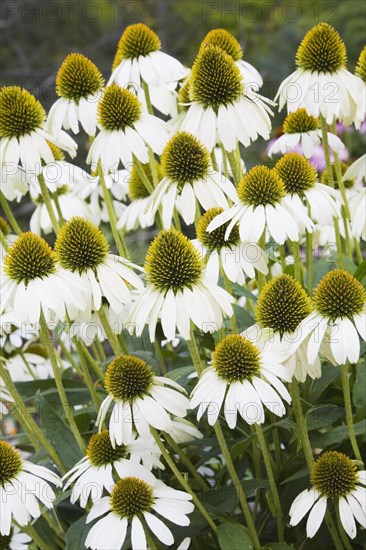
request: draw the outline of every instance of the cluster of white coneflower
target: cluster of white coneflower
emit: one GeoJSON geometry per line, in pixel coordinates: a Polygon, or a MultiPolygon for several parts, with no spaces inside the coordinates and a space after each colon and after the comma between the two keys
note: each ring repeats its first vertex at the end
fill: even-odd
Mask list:
{"type": "Polygon", "coordinates": [[[283,81],[273,101],[261,95],[262,75],[244,59],[240,43],[224,29],[214,29],[205,36],[190,70],[162,51],[157,34],[141,23],[128,26],[121,36],[108,82],[90,59],[76,52],[67,56],[56,75],[57,100],[47,115],[39,101],[25,89],[11,85],[0,89],[1,189],[0,248],[1,252],[0,405],[6,432],[0,443],[0,549],[88,548],[103,550],[205,547],[235,548],[304,548],[306,537],[319,536],[329,548],[352,548],[351,538],[361,542],[366,523],[366,473],[363,466],[365,397],[362,391],[366,333],[365,247],[366,227],[366,155],[347,166],[339,160],[345,146],[336,134],[337,122],[359,129],[366,116],[366,53],[362,50],[354,74],[348,71],[345,45],[335,29],[322,22],[306,33],[296,53],[296,71],[283,81]],[[268,161],[246,170],[246,149],[259,138],[270,140],[274,112],[287,106],[281,136],[270,145],[268,161]],[[73,162],[78,147],[71,135],[81,133],[88,145],[87,171],[73,162]],[[34,205],[29,224],[13,215],[20,200],[34,205]],[[314,148],[321,146],[325,167],[322,174],[312,161],[314,148]],[[335,94],[329,102],[329,84],[335,94]],[[301,521],[309,511],[306,527],[301,521]]]}

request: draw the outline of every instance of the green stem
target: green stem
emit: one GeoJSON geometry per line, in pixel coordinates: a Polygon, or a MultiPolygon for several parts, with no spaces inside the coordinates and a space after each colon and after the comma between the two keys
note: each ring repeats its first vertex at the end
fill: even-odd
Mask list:
{"type": "Polygon", "coordinates": [[[192,496],[192,500],[214,532],[216,532],[217,528],[215,524],[211,518],[208,512],[200,500],[195,493],[190,487],[188,483],[178,469],[171,457],[164,444],[161,440],[158,433],[154,428],[150,427],[151,432],[165,460],[174,474],[177,479],[186,492],[192,496]]]}
{"type": "Polygon", "coordinates": [[[95,407],[98,411],[101,401],[101,399],[97,392],[93,381],[90,374],[86,360],[85,354],[84,350],[78,341],[74,338],[74,344],[78,353],[82,370],[83,378],[87,386],[95,407]]]}
{"type": "Polygon", "coordinates": [[[34,543],[38,546],[40,550],[49,550],[49,544],[43,541],[43,540],[39,535],[35,528],[30,524],[29,524],[25,526],[21,526],[14,522],[19,527],[21,531],[23,531],[29,535],[34,543]]]}
{"type": "Polygon", "coordinates": [[[207,490],[208,486],[199,474],[196,468],[192,463],[190,459],[186,454],[168,433],[164,433],[164,437],[172,449],[178,454],[179,458],[183,465],[185,465],[188,470],[192,476],[197,482],[201,490],[203,491],[207,490]]]}
{"type": "MultiPolygon", "coordinates": [[[[224,270],[221,265],[221,269],[224,281],[224,286],[226,291],[232,296],[234,296],[231,282],[227,276],[224,270]]],[[[233,310],[233,312],[232,316],[230,320],[231,324],[231,328],[233,332],[233,333],[237,333],[238,330],[235,312],[233,310]]]]}
{"type": "Polygon", "coordinates": [[[301,282],[301,255],[299,242],[292,241],[292,245],[293,249],[294,269],[294,277],[297,281],[301,282]]]}
{"type": "Polygon", "coordinates": [[[140,521],[142,522],[146,538],[147,546],[148,550],[158,550],[158,546],[155,543],[152,536],[149,528],[144,518],[144,516],[140,516],[140,521]]]}
{"type": "Polygon", "coordinates": [[[91,366],[94,373],[97,377],[99,379],[103,380],[104,376],[104,374],[98,363],[98,361],[94,359],[94,358],[87,347],[83,341],[80,341],[80,344],[85,356],[87,360],[91,366]]]}
{"type": "Polygon", "coordinates": [[[105,333],[111,347],[113,351],[116,356],[121,355],[127,354],[128,352],[126,345],[122,346],[120,342],[115,334],[112,330],[109,324],[103,305],[99,310],[98,313],[100,319],[105,333]]]}
{"type": "Polygon", "coordinates": [[[161,371],[163,375],[166,375],[167,374],[167,370],[162,353],[159,345],[155,340],[153,343],[153,348],[156,355],[158,359],[161,371]]]}
{"type": "MultiPolygon", "coordinates": [[[[159,182],[159,177],[158,173],[157,166],[153,151],[150,146],[148,146],[149,160],[150,166],[152,173],[155,188],[159,182]]],[[[148,84],[142,79],[142,86],[144,91],[147,107],[149,114],[154,115],[153,107],[151,101],[149,89],[148,84]]]]}
{"type": "Polygon", "coordinates": [[[17,235],[21,235],[22,231],[17,222],[14,216],[7,200],[5,196],[1,190],[0,192],[0,203],[9,222],[13,230],[17,235]]]}
{"type": "Polygon", "coordinates": [[[190,336],[190,340],[187,341],[187,345],[193,360],[193,363],[198,374],[200,376],[203,370],[200,355],[195,338],[194,332],[192,328],[191,327],[190,336]]]}
{"type": "Polygon", "coordinates": [[[261,546],[255,526],[248,503],[245,496],[243,488],[241,484],[234,465],[232,461],[231,455],[228,447],[219,421],[217,421],[214,425],[215,434],[224,457],[227,468],[234,485],[242,510],[254,547],[256,550],[261,548],[261,546]]]}
{"type": "Polygon", "coordinates": [[[211,152],[211,157],[212,165],[215,171],[219,171],[219,169],[216,156],[215,151],[213,148],[211,152]]]}
{"type": "Polygon", "coordinates": [[[280,259],[282,271],[284,274],[286,267],[286,256],[285,252],[284,245],[279,245],[279,249],[280,259]]]}
{"type": "Polygon", "coordinates": [[[56,192],[52,194],[52,198],[55,204],[56,210],[58,215],[59,221],[61,224],[61,225],[66,222],[63,216],[58,198],[57,192],[56,192]]]}
{"type": "MultiPolygon", "coordinates": [[[[266,275],[258,271],[257,281],[259,293],[260,293],[266,283],[267,279],[266,280],[266,275]]],[[[260,239],[258,243],[258,245],[264,252],[265,248],[266,236],[266,231],[265,228],[260,239]]]]}
{"type": "MultiPolygon", "coordinates": [[[[306,231],[306,264],[307,268],[308,290],[310,297],[313,291],[314,279],[314,268],[313,245],[313,236],[311,232],[306,231]]],[[[310,207],[308,203],[308,216],[310,213],[310,207]]]]}
{"type": "Polygon", "coordinates": [[[362,456],[359,449],[355,432],[354,428],[352,408],[349,379],[349,374],[348,365],[341,365],[341,378],[344,401],[346,421],[349,433],[349,437],[355,458],[363,464],[362,456]]]}
{"type": "Polygon", "coordinates": [[[60,400],[64,410],[66,418],[69,424],[71,430],[77,442],[79,447],[83,454],[85,453],[85,446],[75,421],[73,412],[73,408],[69,405],[66,393],[64,388],[60,371],[58,367],[55,351],[53,346],[48,328],[43,312],[41,310],[40,323],[40,336],[41,340],[45,346],[50,360],[60,400]]]}
{"type": "Polygon", "coordinates": [[[57,236],[60,230],[60,226],[56,216],[54,210],[51,199],[51,196],[46,184],[44,177],[42,173],[38,174],[38,179],[40,186],[42,197],[48,213],[52,224],[53,230],[57,236]]]}
{"type": "Polygon", "coordinates": [[[291,384],[290,391],[291,395],[294,414],[296,422],[300,432],[300,438],[304,452],[307,464],[309,471],[311,471],[314,461],[312,449],[307,429],[307,423],[303,411],[300,396],[298,382],[294,376],[291,384]]]}
{"type": "Polygon", "coordinates": [[[71,353],[66,347],[60,338],[59,343],[62,352],[66,359],[72,366],[81,378],[83,375],[81,368],[75,360],[71,353]]]}
{"type": "Polygon", "coordinates": [[[335,507],[337,522],[339,533],[345,549],[347,550],[351,550],[354,548],[353,547],[349,540],[347,535],[344,530],[341,520],[340,516],[338,503],[336,501],[335,506],[335,507]]]}
{"type": "Polygon", "coordinates": [[[103,361],[107,358],[106,357],[103,346],[98,337],[96,337],[95,344],[96,348],[98,351],[102,361],[103,361]]]}
{"type": "Polygon", "coordinates": [[[150,195],[154,192],[154,187],[150,181],[144,169],[144,165],[135,157],[134,158],[134,162],[137,164],[138,168],[138,173],[146,189],[150,195]]]}
{"type": "Polygon", "coordinates": [[[239,162],[239,165],[237,161],[237,157],[234,150],[230,152],[226,152],[227,157],[229,162],[235,185],[236,185],[237,187],[241,180],[241,167],[239,162]]]}
{"type": "Polygon", "coordinates": [[[276,482],[273,471],[271,462],[271,458],[265,439],[262,429],[260,424],[255,424],[256,432],[263,457],[265,465],[270,486],[270,493],[271,491],[276,512],[277,522],[277,530],[279,542],[284,542],[284,530],[282,510],[281,503],[278,492],[276,482]]]}

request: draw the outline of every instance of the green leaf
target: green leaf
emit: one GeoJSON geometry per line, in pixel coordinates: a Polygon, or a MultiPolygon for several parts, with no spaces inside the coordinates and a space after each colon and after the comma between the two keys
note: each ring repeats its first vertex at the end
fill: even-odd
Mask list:
{"type": "Polygon", "coordinates": [[[235,294],[239,296],[243,296],[250,299],[254,302],[258,301],[257,300],[257,296],[255,295],[246,288],[236,283],[235,282],[232,286],[234,293],[235,294]]]}
{"type": "MultiPolygon", "coordinates": [[[[336,444],[340,444],[349,437],[349,433],[348,428],[345,424],[341,426],[338,426],[327,432],[322,434],[315,434],[311,436],[311,442],[313,447],[317,447],[321,448],[330,446],[336,444]]],[[[359,422],[354,424],[354,427],[356,436],[364,435],[366,432],[366,421],[363,420],[359,422]]]]}
{"type": "Polygon", "coordinates": [[[251,550],[253,547],[250,536],[245,528],[241,525],[237,523],[226,522],[219,525],[217,530],[217,534],[220,547],[221,550],[251,550]]]}
{"type": "Polygon", "coordinates": [[[292,550],[295,548],[285,543],[277,542],[272,542],[274,543],[269,543],[264,546],[263,550],[292,550]]]}
{"type": "Polygon", "coordinates": [[[326,404],[322,405],[316,406],[309,410],[306,415],[307,421],[308,431],[317,430],[327,425],[335,423],[339,419],[344,417],[344,409],[335,405],[331,404],[326,404]]]}
{"type": "Polygon", "coordinates": [[[66,534],[66,550],[85,550],[85,540],[89,530],[92,526],[85,523],[87,515],[86,514],[71,525],[66,534]]]}
{"type": "Polygon", "coordinates": [[[353,403],[357,410],[357,414],[364,416],[366,415],[366,390],[365,392],[366,384],[366,370],[363,365],[359,365],[357,370],[355,383],[353,389],[353,403]]]}
{"type": "Polygon", "coordinates": [[[310,398],[312,402],[316,402],[325,389],[337,378],[339,378],[340,374],[339,368],[332,365],[322,365],[322,373],[321,378],[313,380],[311,386],[309,394],[309,398],[310,398]]]}
{"type": "Polygon", "coordinates": [[[366,260],[363,260],[356,270],[354,274],[354,277],[358,279],[360,281],[364,279],[366,275],[366,260]]]}

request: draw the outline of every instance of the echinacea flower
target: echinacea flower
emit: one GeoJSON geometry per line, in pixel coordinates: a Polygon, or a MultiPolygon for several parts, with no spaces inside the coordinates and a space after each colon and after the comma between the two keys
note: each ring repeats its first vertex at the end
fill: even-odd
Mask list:
{"type": "Polygon", "coordinates": [[[39,501],[48,509],[53,508],[53,502],[56,498],[54,492],[49,484],[50,482],[58,487],[62,485],[60,478],[50,470],[23,459],[19,451],[5,441],[0,441],[0,534],[7,536],[11,533],[12,517],[21,526],[27,525],[31,520],[31,518],[38,518],[41,514],[41,510],[39,505],[39,501]]]}
{"type": "Polygon", "coordinates": [[[360,282],[348,272],[342,269],[332,269],[320,281],[314,292],[313,299],[314,311],[307,316],[300,324],[298,328],[298,337],[293,345],[294,349],[309,335],[307,351],[307,357],[310,364],[314,363],[324,340],[327,346],[322,346],[321,350],[325,351],[330,348],[331,361],[338,365],[344,365],[348,359],[351,363],[357,363],[360,355],[360,344],[359,335],[366,342],[366,291],[360,282]]]}
{"type": "MultiPolygon", "coordinates": [[[[115,483],[114,476],[120,478],[129,476],[144,477],[149,477],[148,472],[154,467],[164,468],[159,459],[160,453],[153,439],[132,438],[129,444],[112,446],[108,430],[104,430],[91,436],[85,455],[62,479],[66,482],[63,488],[65,491],[70,485],[74,485],[70,499],[72,504],[80,499],[80,506],[85,508],[90,497],[94,504],[102,497],[104,488],[109,492],[115,483]]],[[[150,479],[154,479],[153,474],[150,479]]]]}
{"type": "MultiPolygon", "coordinates": [[[[322,133],[320,127],[320,122],[318,118],[308,114],[305,108],[300,108],[288,114],[283,124],[283,134],[274,141],[273,145],[269,148],[268,152],[269,158],[274,154],[284,153],[295,150],[300,146],[302,152],[306,158],[311,158],[316,147],[321,144],[322,138],[322,133]]],[[[337,135],[327,131],[328,143],[331,150],[338,153],[346,147],[337,135]]]]}
{"type": "Polygon", "coordinates": [[[147,203],[145,212],[147,216],[154,216],[161,205],[162,209],[162,221],[164,229],[169,229],[171,225],[174,209],[180,214],[187,225],[192,224],[199,209],[198,203],[206,210],[215,206],[228,207],[226,195],[235,200],[236,192],[232,183],[218,172],[214,171],[208,151],[193,135],[186,132],[178,132],[173,136],[164,149],[161,160],[161,167],[163,178],[155,189],[147,203]]]}
{"type": "MultiPolygon", "coordinates": [[[[151,195],[144,182],[144,176],[148,179],[152,186],[153,178],[150,165],[149,164],[141,165],[134,164],[128,179],[128,196],[131,202],[122,212],[117,224],[118,229],[123,229],[128,232],[136,229],[139,227],[144,228],[152,226],[154,223],[154,213],[150,210],[147,214],[146,212],[147,206],[151,195]],[[144,171],[144,175],[141,172],[144,171]]],[[[158,174],[160,174],[160,167],[157,166],[158,174]]]]}
{"type": "Polygon", "coordinates": [[[141,103],[132,92],[115,83],[105,88],[98,105],[97,116],[100,130],[90,147],[86,163],[92,163],[95,169],[99,160],[105,172],[118,170],[120,160],[125,168],[131,165],[135,156],[141,163],[145,164],[149,162],[148,145],[156,154],[161,154],[170,134],[167,125],[160,119],[143,111],[141,103]]]}
{"type": "Polygon", "coordinates": [[[238,224],[240,240],[244,242],[257,243],[267,229],[276,243],[283,244],[287,238],[293,241],[298,241],[300,232],[305,227],[310,233],[315,225],[306,214],[301,216],[301,220],[295,215],[300,213],[295,212],[289,201],[286,201],[286,190],[284,184],[276,170],[263,166],[255,166],[242,178],[237,190],[238,200],[232,207],[215,217],[206,229],[211,232],[229,221],[225,234],[225,239],[228,239],[234,227],[238,224]]]}
{"type": "Polygon", "coordinates": [[[366,529],[366,471],[359,471],[353,461],[345,455],[337,451],[327,451],[320,455],[313,466],[310,474],[312,489],[306,489],[297,496],[290,508],[290,525],[295,526],[303,519],[306,514],[310,511],[306,527],[307,538],[313,538],[323,521],[329,502],[333,502],[338,510],[340,521],[347,535],[353,540],[356,536],[357,532],[355,519],[366,529]]]}
{"type": "Polygon", "coordinates": [[[352,233],[355,237],[360,238],[360,237],[364,240],[366,240],[366,188],[363,188],[358,195],[351,200],[349,204],[351,216],[351,225],[352,233]]]}
{"type": "Polygon", "coordinates": [[[260,136],[268,140],[271,128],[269,114],[273,114],[268,104],[273,105],[271,101],[258,94],[246,85],[241,72],[231,56],[217,46],[208,46],[202,49],[194,63],[189,82],[189,94],[191,103],[181,123],[181,129],[195,135],[207,148],[211,152],[218,140],[228,152],[234,151],[239,141],[246,147],[260,136]]]}
{"type": "Polygon", "coordinates": [[[366,116],[366,45],[361,52],[358,60],[356,65],[355,74],[362,82],[361,94],[356,105],[356,114],[352,117],[355,125],[356,129],[360,130],[362,123],[364,123],[366,116]]]}
{"type": "Polygon", "coordinates": [[[149,529],[159,541],[168,546],[174,544],[174,538],[169,528],[155,513],[177,525],[187,526],[191,523],[187,515],[193,511],[194,506],[190,501],[192,497],[188,493],[170,488],[159,480],[142,479],[137,477],[124,477],[118,481],[112,489],[109,497],[103,497],[90,511],[87,518],[87,523],[104,516],[95,523],[89,532],[85,541],[85,546],[93,550],[116,549],[122,547],[126,537],[127,527],[131,524],[131,542],[132,550],[147,550],[147,543],[145,529],[149,529]]]}
{"type": "MultiPolygon", "coordinates": [[[[109,253],[109,246],[106,239],[101,230],[85,219],[79,217],[75,217],[63,225],[56,241],[55,249],[60,265],[83,283],[89,290],[91,297],[89,305],[89,315],[91,309],[100,310],[103,295],[107,300],[116,313],[123,311],[124,305],[132,301],[131,287],[142,290],[143,286],[142,279],[133,271],[139,267],[122,257],[109,253]]],[[[86,309],[85,314],[88,318],[88,310],[86,309]]]]}
{"type": "Polygon", "coordinates": [[[30,232],[26,232],[20,235],[14,243],[8,250],[1,266],[2,285],[1,290],[2,309],[12,308],[16,316],[23,322],[38,323],[42,312],[48,321],[51,315],[56,320],[65,320],[66,311],[72,319],[77,312],[86,308],[90,299],[89,294],[90,290],[80,278],[60,267],[57,263],[55,253],[43,239],[37,235],[30,232]]]}
{"type": "Polygon", "coordinates": [[[23,533],[17,526],[13,526],[10,531],[9,535],[0,535],[0,548],[7,550],[27,550],[29,547],[29,545],[32,541],[31,537],[27,533],[23,533]]]}
{"type": "Polygon", "coordinates": [[[175,339],[176,329],[187,340],[191,339],[190,328],[191,321],[204,332],[210,332],[218,330],[222,323],[224,315],[231,315],[234,298],[206,276],[203,263],[198,251],[186,236],[174,229],[161,231],[151,244],[147,252],[144,271],[147,281],[146,288],[133,305],[129,318],[130,332],[135,332],[139,336],[148,323],[150,340],[154,342],[157,322],[160,316],[163,333],[170,340],[175,339]]]}
{"type": "Polygon", "coordinates": [[[296,64],[298,69],[284,80],[280,86],[275,99],[279,98],[279,107],[281,111],[286,103],[289,113],[303,106],[309,115],[317,117],[321,114],[329,125],[335,118],[349,126],[353,121],[354,113],[362,93],[362,80],[348,71],[346,67],[347,55],[345,46],[338,32],[329,23],[319,23],[309,30],[303,39],[296,53],[296,64]]]}
{"type": "Polygon", "coordinates": [[[48,141],[65,150],[74,158],[76,154],[77,143],[65,132],[61,131],[56,139],[44,129],[46,115],[42,106],[38,100],[26,90],[17,86],[1,87],[0,94],[0,112],[1,166],[8,164],[18,165],[20,161],[25,171],[40,173],[42,166],[41,159],[47,163],[54,162],[54,157],[48,141]]]}
{"type": "Polygon", "coordinates": [[[150,427],[169,432],[171,427],[171,420],[168,412],[176,416],[185,417],[189,406],[189,400],[181,393],[185,391],[180,385],[166,377],[160,377],[155,375],[150,365],[138,357],[130,355],[117,356],[107,367],[104,383],[108,395],[103,402],[98,413],[97,425],[101,428],[111,403],[115,403],[109,422],[109,432],[113,449],[117,445],[128,444],[134,440],[133,429],[134,427],[140,436],[145,438],[150,436],[150,427]]]}
{"type": "Polygon", "coordinates": [[[244,284],[246,277],[255,278],[255,269],[267,276],[268,270],[268,259],[264,251],[255,243],[244,243],[240,241],[238,225],[234,227],[228,238],[225,238],[226,230],[229,222],[220,226],[212,232],[208,233],[207,228],[212,220],[217,216],[223,212],[223,208],[211,208],[202,216],[197,225],[197,239],[192,241],[195,246],[199,251],[206,263],[206,273],[216,284],[219,280],[220,270],[222,269],[229,280],[240,285],[244,284]]]}
{"type": "Polygon", "coordinates": [[[49,113],[47,121],[47,126],[51,134],[57,137],[62,127],[66,129],[71,129],[74,134],[79,134],[79,121],[85,132],[90,136],[94,136],[96,132],[96,117],[98,102],[101,96],[104,80],[100,72],[94,64],[88,58],[81,54],[77,53],[73,53],[68,55],[61,65],[56,77],[56,94],[61,97],[52,106],[49,113]]]}
{"type": "Polygon", "coordinates": [[[286,346],[276,346],[266,342],[260,341],[255,344],[244,335],[232,334],[223,339],[216,347],[212,359],[212,365],[204,370],[197,384],[192,393],[191,402],[191,408],[198,408],[197,417],[199,421],[207,410],[207,420],[210,426],[215,424],[222,408],[228,425],[232,430],[236,426],[238,413],[249,424],[262,424],[265,420],[264,405],[273,413],[281,417],[286,413],[282,398],[290,404],[291,398],[286,388],[279,378],[291,381],[291,373],[282,365],[288,354],[286,346]]]}

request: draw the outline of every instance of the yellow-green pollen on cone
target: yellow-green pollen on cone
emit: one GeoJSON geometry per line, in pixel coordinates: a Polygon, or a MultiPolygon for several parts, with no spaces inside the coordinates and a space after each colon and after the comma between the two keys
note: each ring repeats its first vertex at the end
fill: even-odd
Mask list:
{"type": "Polygon", "coordinates": [[[292,194],[298,194],[303,195],[304,192],[312,188],[318,180],[318,175],[314,166],[303,156],[295,152],[291,152],[285,154],[276,164],[274,168],[276,170],[284,184],[287,193],[292,194]]]}
{"type": "Polygon", "coordinates": [[[161,292],[165,293],[169,290],[176,292],[184,290],[184,288],[191,288],[200,281],[203,273],[203,261],[198,251],[186,236],[174,229],[162,230],[153,241],[148,250],[145,263],[145,273],[148,284],[153,286],[161,292]]]}
{"type": "Polygon", "coordinates": [[[109,86],[104,90],[102,98],[99,103],[97,113],[98,120],[103,129],[109,131],[114,131],[125,130],[125,128],[131,126],[140,119],[142,111],[142,105],[135,95],[127,89],[121,87],[115,83],[109,86]]]}
{"type": "Polygon", "coordinates": [[[19,138],[30,134],[36,130],[42,127],[46,118],[46,114],[40,102],[31,94],[26,90],[17,86],[10,86],[0,88],[0,138],[10,138],[14,137],[19,138]]]}
{"type": "Polygon", "coordinates": [[[111,510],[122,518],[132,519],[132,517],[137,516],[150,509],[154,502],[153,492],[150,486],[144,481],[135,477],[124,477],[117,482],[112,491],[110,497],[110,504],[111,510]]]}
{"type": "Polygon", "coordinates": [[[79,272],[80,274],[90,269],[96,269],[105,259],[109,251],[109,246],[106,239],[100,229],[90,222],[90,221],[80,217],[74,217],[63,225],[57,238],[55,245],[55,250],[59,262],[62,267],[73,272],[79,272]]]}
{"type": "Polygon", "coordinates": [[[295,133],[304,133],[317,130],[320,128],[320,122],[318,118],[308,114],[305,108],[300,108],[288,114],[283,124],[283,129],[284,133],[292,134],[295,133]]]}
{"type": "Polygon", "coordinates": [[[338,32],[332,26],[327,23],[319,23],[306,33],[296,53],[296,63],[299,68],[312,72],[315,71],[323,73],[334,73],[346,66],[347,58],[346,48],[338,32]]]}
{"type": "Polygon", "coordinates": [[[5,237],[7,236],[11,233],[11,229],[7,221],[2,217],[0,217],[0,229],[5,237]]]}
{"type": "Polygon", "coordinates": [[[93,62],[83,55],[78,53],[72,53],[66,57],[58,71],[56,78],[56,93],[61,97],[71,100],[78,103],[80,99],[95,95],[104,86],[104,80],[102,75],[93,62]]]}
{"type": "Polygon", "coordinates": [[[218,47],[231,57],[236,61],[240,60],[243,56],[243,52],[241,47],[239,43],[232,34],[224,29],[219,28],[209,31],[203,40],[200,47],[200,52],[208,46],[214,46],[218,47]]]}
{"type": "Polygon", "coordinates": [[[0,441],[0,487],[2,487],[8,482],[15,478],[19,474],[22,469],[23,460],[18,450],[13,447],[5,441],[0,441]]]}
{"type": "MultiPolygon", "coordinates": [[[[332,179],[335,189],[339,189],[339,185],[335,165],[333,164],[331,165],[332,179]]],[[[343,182],[345,188],[351,188],[355,185],[356,181],[355,179],[344,179],[343,182]]],[[[321,178],[321,182],[327,185],[329,184],[329,175],[327,170],[325,169],[322,174],[321,178]]],[[[342,176],[343,176],[349,166],[343,162],[339,163],[342,176]]]]}
{"type": "MultiPolygon", "coordinates": [[[[153,187],[153,177],[150,165],[148,164],[142,165],[134,163],[128,182],[128,193],[129,197],[132,201],[146,198],[150,196],[150,194],[145,185],[141,172],[142,169],[153,187]]],[[[159,178],[161,174],[160,164],[157,169],[158,169],[159,178]]]]}
{"type": "Polygon", "coordinates": [[[180,88],[179,87],[178,94],[178,106],[180,110],[186,109],[189,107],[188,106],[184,104],[188,104],[191,102],[190,95],[190,80],[188,77],[180,88]],[[182,104],[184,105],[179,105],[182,104]]]}
{"type": "Polygon", "coordinates": [[[311,305],[311,301],[298,281],[286,273],[276,277],[266,283],[259,296],[255,312],[257,322],[263,328],[270,328],[277,332],[282,336],[285,332],[291,333],[295,331],[302,320],[309,315],[312,309],[311,305]]]}
{"type": "Polygon", "coordinates": [[[283,182],[276,171],[265,166],[255,166],[243,177],[238,186],[237,192],[241,202],[255,207],[268,204],[273,205],[279,203],[286,194],[286,190],[283,182]]]}
{"type": "MultiPolygon", "coordinates": [[[[65,156],[62,150],[57,146],[51,142],[47,140],[47,144],[50,148],[55,161],[61,161],[65,160],[65,156]]],[[[47,164],[43,161],[42,160],[43,164],[47,164]]]]}
{"type": "Polygon", "coordinates": [[[104,382],[106,390],[115,400],[133,402],[135,399],[142,398],[148,394],[153,384],[154,374],[150,365],[138,357],[130,355],[118,356],[108,365],[105,376],[104,382]]]}
{"type": "Polygon", "coordinates": [[[324,453],[317,459],[312,468],[310,477],[313,487],[319,491],[321,495],[334,500],[337,500],[350,494],[357,484],[358,479],[357,468],[350,458],[338,451],[329,451],[324,453]]]}
{"type": "Polygon", "coordinates": [[[122,445],[117,445],[113,449],[111,442],[109,432],[108,430],[104,430],[99,433],[93,434],[89,441],[86,454],[93,465],[97,467],[112,463],[126,457],[128,455],[126,446],[122,445]]]}
{"type": "Polygon", "coordinates": [[[244,86],[239,68],[235,64],[234,59],[217,46],[208,46],[199,53],[193,65],[190,82],[190,97],[191,101],[197,102],[205,108],[211,107],[217,110],[220,105],[227,105],[238,101],[242,96],[244,92],[244,86]]]}
{"type": "Polygon", "coordinates": [[[235,225],[229,235],[228,239],[225,239],[225,232],[230,222],[227,222],[211,232],[207,232],[207,228],[213,219],[224,211],[224,209],[220,207],[214,207],[206,211],[199,221],[197,227],[197,237],[199,241],[211,251],[215,250],[219,250],[223,247],[229,247],[237,245],[240,243],[239,229],[237,224],[235,225]]]}
{"type": "Polygon", "coordinates": [[[206,148],[191,134],[187,132],[177,132],[170,140],[167,144],[162,154],[161,163],[162,174],[174,182],[182,186],[186,183],[192,183],[198,180],[202,180],[207,177],[210,165],[210,156],[206,148]]]}
{"type": "Polygon", "coordinates": [[[261,366],[261,355],[257,347],[251,341],[244,337],[236,334],[232,334],[224,338],[216,347],[213,355],[212,366],[219,378],[228,383],[238,382],[242,382],[246,380],[250,380],[259,373],[261,366]]]}
{"type": "Polygon", "coordinates": [[[366,291],[360,282],[348,272],[342,269],[333,269],[324,276],[320,281],[314,292],[313,301],[315,309],[322,315],[334,321],[339,318],[347,318],[351,319],[354,316],[363,312],[366,304],[366,291]]]}
{"type": "Polygon", "coordinates": [[[153,52],[157,51],[161,49],[161,42],[157,34],[144,24],[138,23],[129,26],[126,28],[121,37],[118,45],[116,54],[113,62],[112,69],[113,70],[120,64],[123,59],[134,59],[142,56],[146,56],[153,52]]]}
{"type": "Polygon", "coordinates": [[[355,71],[355,75],[362,79],[365,84],[366,82],[366,45],[365,45],[358,59],[355,71]]]}
{"type": "Polygon", "coordinates": [[[44,239],[31,232],[27,232],[20,235],[14,243],[8,250],[4,260],[4,270],[7,276],[18,283],[23,283],[27,286],[30,281],[38,278],[42,279],[56,272],[56,255],[44,239]]]}

